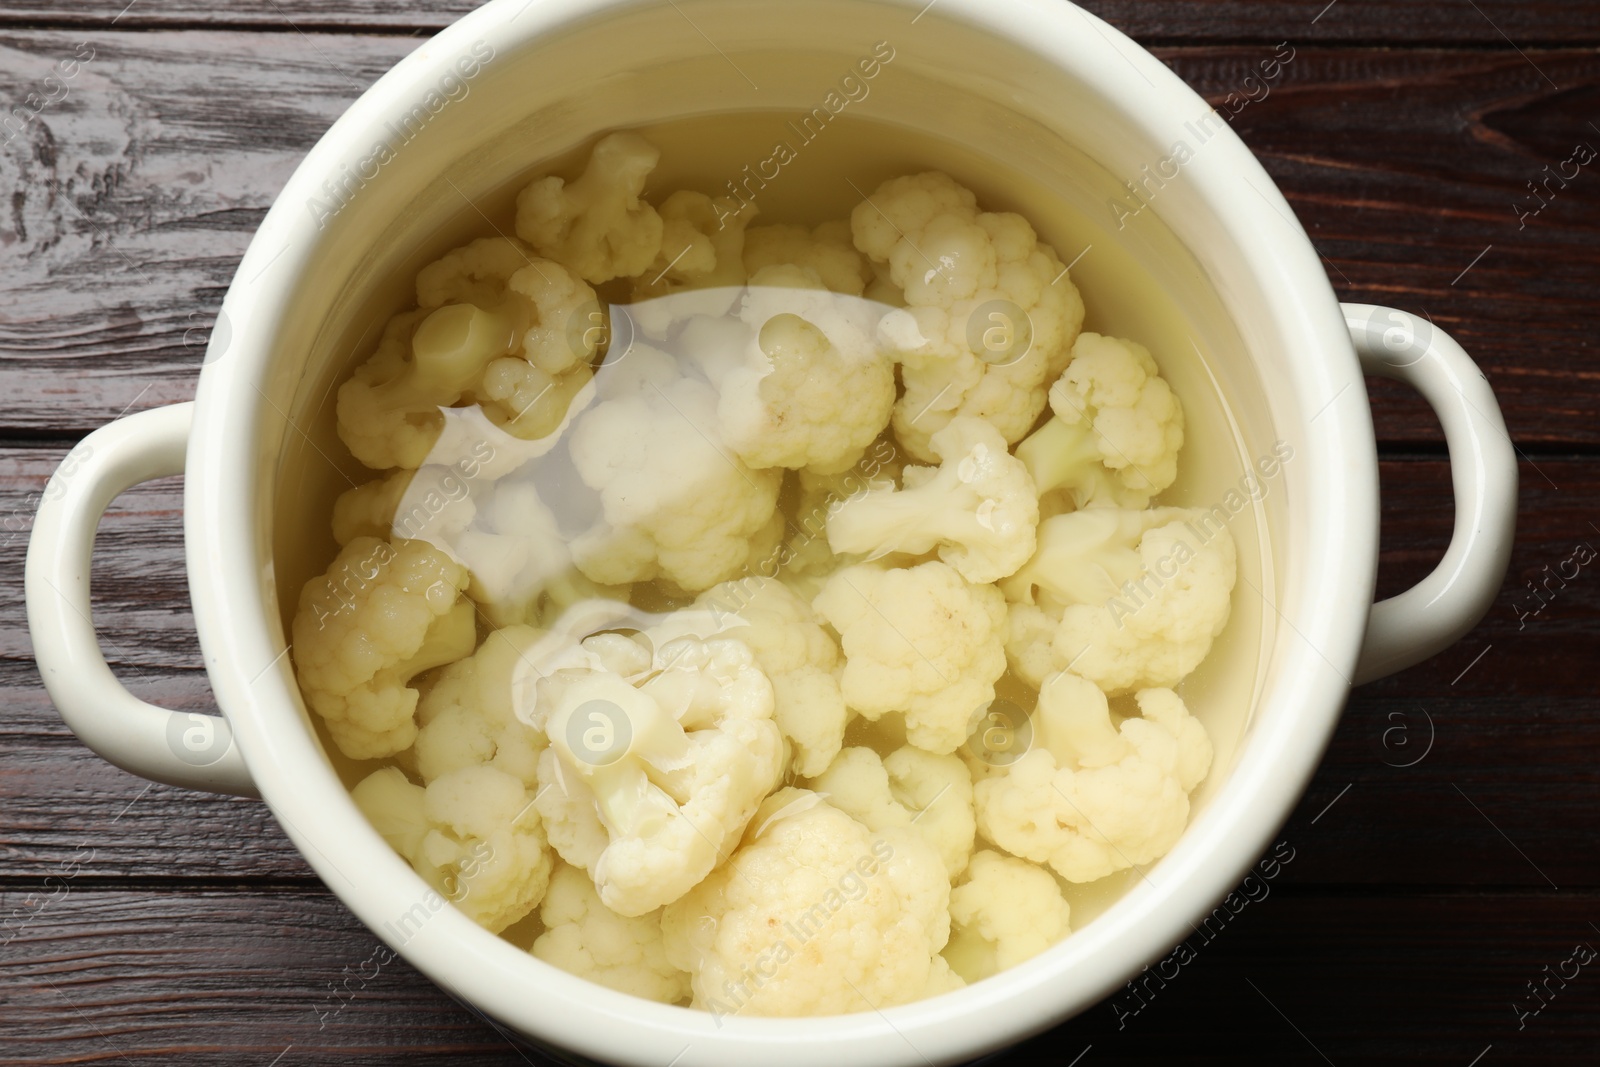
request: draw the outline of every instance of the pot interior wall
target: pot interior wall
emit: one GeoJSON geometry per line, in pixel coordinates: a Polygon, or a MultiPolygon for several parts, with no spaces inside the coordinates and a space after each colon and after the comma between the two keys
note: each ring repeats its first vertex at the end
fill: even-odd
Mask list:
{"type": "MultiPolygon", "coordinates": [[[[1250,312],[1254,289],[1183,179],[1164,184],[1138,214],[1125,182],[1170,153],[1127,122],[1118,103],[1036,57],[929,11],[913,24],[905,7],[851,2],[759,4],[681,0],[572,24],[559,36],[521,45],[495,41],[494,56],[473,78],[437,87],[446,104],[433,115],[421,90],[381,114],[368,147],[346,158],[349,193],[304,209],[325,219],[323,252],[299,281],[301,321],[282,325],[274,375],[261,388],[287,419],[267,420],[262,455],[277,457],[274,499],[262,501],[272,533],[271,560],[285,633],[302,583],[324,567],[335,551],[326,520],[336,494],[372,476],[351,459],[334,433],[334,390],[355,364],[369,356],[387,318],[405,305],[416,269],[463,240],[508,227],[516,191],[539,172],[572,173],[588,143],[605,131],[703,115],[702,124],[660,128],[694,151],[668,152],[647,193],[655,197],[685,185],[714,194],[794,133],[785,124],[818,106],[881,40],[895,56],[813,145],[796,145],[796,160],[758,198],[763,221],[848,213],[883,177],[937,166],[976,190],[985,208],[1021,210],[1066,261],[1090,311],[1086,327],[1140,340],[1152,349],[1186,408],[1188,431],[1180,481],[1161,501],[1203,508],[1223,504],[1253,461],[1273,453],[1275,352],[1250,312]],[[398,117],[420,103],[428,117],[406,129],[398,117]],[[844,169],[860,190],[819,181],[844,169]],[[383,146],[394,158],[373,168],[383,146]]],[[[1276,638],[1274,575],[1284,573],[1283,525],[1295,476],[1292,462],[1229,521],[1241,564],[1230,633],[1182,690],[1217,744],[1215,769],[1195,798],[1198,813],[1223,783],[1246,734],[1276,638]]],[[[1074,904],[1076,926],[1105,904],[1092,892],[1074,904]]],[[[1097,892],[1107,900],[1124,886],[1110,878],[1097,892]]],[[[347,782],[359,771],[340,763],[347,782]]]]}

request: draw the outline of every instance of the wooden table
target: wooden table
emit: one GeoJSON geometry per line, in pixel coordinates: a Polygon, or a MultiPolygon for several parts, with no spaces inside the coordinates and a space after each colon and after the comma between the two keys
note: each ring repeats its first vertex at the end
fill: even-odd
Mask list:
{"type": "MultiPolygon", "coordinates": [[[[1584,0],[1142,0],[1091,2],[1218,104],[1284,41],[1296,51],[1275,88],[1234,120],[1311,231],[1340,297],[1422,310],[1466,345],[1494,383],[1522,461],[1522,517],[1510,575],[1490,615],[1463,642],[1427,663],[1356,692],[1316,780],[1282,833],[1295,859],[1136,1015],[1106,1003],[1031,1043],[1051,1063],[1595,1063],[1600,1045],[1600,966],[1585,967],[1534,1014],[1531,989],[1583,942],[1600,947],[1600,709],[1595,698],[1600,579],[1591,563],[1541,607],[1525,584],[1600,540],[1596,339],[1600,331],[1600,176],[1589,167],[1536,202],[1528,187],[1584,143],[1600,150],[1600,6],[1584,0]]],[[[0,1063],[258,1064],[537,1063],[399,961],[335,994],[376,942],[317,881],[260,804],[147,785],[95,758],[68,733],[40,687],[24,623],[20,575],[32,507],[50,471],[83,433],[122,414],[190,397],[207,328],[253,229],[303,153],[364,87],[472,0],[408,6],[371,0],[86,0],[0,1],[0,101],[22,102],[60,60],[85,56],[61,98],[0,151],[0,554],[7,577],[0,590],[0,1063]]],[[[117,670],[139,695],[173,709],[210,708],[181,568],[180,483],[171,479],[128,494],[108,514],[94,578],[96,617],[117,670]]],[[[1384,481],[1381,593],[1395,593],[1427,573],[1447,542],[1452,504],[1442,435],[1423,403],[1397,387],[1372,383],[1384,481]]]]}

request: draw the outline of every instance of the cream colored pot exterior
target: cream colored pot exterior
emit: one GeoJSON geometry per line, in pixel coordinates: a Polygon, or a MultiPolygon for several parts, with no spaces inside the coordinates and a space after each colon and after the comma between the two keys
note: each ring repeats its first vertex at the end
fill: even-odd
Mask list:
{"type": "Polygon", "coordinates": [[[1449,337],[1395,311],[1336,303],[1316,254],[1271,180],[1228,128],[1218,128],[1143,205],[1187,251],[1238,341],[1223,385],[1255,396],[1243,435],[1282,435],[1297,449],[1270,517],[1274,628],[1253,713],[1232,766],[1177,846],[1110,909],[1043,956],[965,990],[913,1005],[819,1021],[727,1018],[627,998],[563,974],[479,928],[453,908],[429,909],[427,888],[362,819],[321,749],[294,685],[273,574],[273,499],[292,419],[332,371],[314,363],[353,312],[341,299],[404,262],[408,234],[427,232],[474,197],[507,184],[523,167],[600,129],[735,106],[810,109],[819,90],[803,73],[826,61],[844,72],[879,40],[893,43],[896,81],[883,76],[862,112],[999,145],[1045,170],[1059,144],[1124,183],[1162,163],[1206,121],[1208,106],[1153,57],[1096,18],[1060,0],[738,2],[730,0],[496,0],[421,47],[362,97],[308,156],[263,224],[227,297],[194,403],[135,415],[95,432],[56,478],[38,515],[26,573],[30,622],[43,679],[66,719],[88,745],[114,763],[155,780],[262,797],[323,880],[370,927],[437,983],[513,1030],[587,1058],[630,1065],[905,1065],[962,1062],[1041,1030],[1093,1004],[1180,940],[1264,850],[1310,779],[1352,684],[1409,666],[1460,637],[1488,607],[1509,558],[1516,491],[1515,460],[1488,383],[1449,337]],[[187,560],[199,636],[224,719],[170,713],[132,698],[106,668],[89,621],[88,578],[95,523],[110,499],[135,483],[186,469],[187,560]],[[1417,588],[1374,607],[1378,473],[1362,368],[1413,383],[1437,410],[1448,437],[1457,502],[1455,537],[1440,568],[1417,588]]]}

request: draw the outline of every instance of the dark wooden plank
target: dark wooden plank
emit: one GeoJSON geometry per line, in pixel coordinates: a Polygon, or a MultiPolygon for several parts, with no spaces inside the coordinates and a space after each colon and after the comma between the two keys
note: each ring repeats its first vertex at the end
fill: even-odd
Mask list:
{"type": "MultiPolygon", "coordinates": [[[[1300,38],[1322,42],[1364,42],[1396,47],[1418,42],[1506,46],[1508,39],[1525,48],[1600,40],[1600,13],[1582,0],[1543,0],[1527,3],[1493,0],[1477,4],[1478,12],[1428,0],[1199,0],[1083,0],[1082,5],[1140,41],[1231,42],[1300,38]]],[[[93,0],[79,5],[62,0],[11,0],[0,7],[0,25],[68,25],[90,30],[192,26],[323,31],[356,27],[397,32],[440,29],[478,6],[477,0],[435,0],[425,6],[387,5],[374,0],[276,0],[268,4],[230,4],[214,0],[93,0]]]]}
{"type": "Polygon", "coordinates": [[[26,891],[0,892],[0,914],[15,916],[0,986],[5,1025],[0,1031],[0,1061],[13,1066],[112,1061],[168,1065],[306,1063],[374,1064],[432,1061],[489,1065],[522,1060],[482,1019],[457,1004],[402,961],[374,954],[380,945],[330,893],[315,891],[288,895],[222,891],[143,893],[83,889],[68,875],[37,891],[31,902],[26,891]]]}
{"type": "MultiPolygon", "coordinates": [[[[1244,54],[1237,50],[1160,50],[1183,77],[1223,111],[1240,109],[1232,125],[1272,173],[1324,258],[1330,279],[1342,300],[1391,305],[1425,315],[1456,338],[1482,366],[1496,391],[1514,439],[1526,445],[1600,442],[1593,397],[1599,374],[1593,360],[1600,200],[1591,166],[1563,165],[1580,144],[1600,153],[1600,58],[1589,52],[1541,55],[1537,69],[1516,53],[1341,51],[1303,48],[1264,99],[1242,105],[1244,54]]],[[[1441,436],[1431,414],[1404,386],[1385,381],[1371,383],[1378,437],[1385,442],[1437,441],[1441,436]]]]}
{"type": "MultiPolygon", "coordinates": [[[[998,1062],[1068,1062],[1093,1045],[1090,1063],[1306,1064],[1328,1062],[1466,1064],[1491,1044],[1498,1063],[1588,1064],[1600,1034],[1600,979],[1586,966],[1519,1030],[1512,1003],[1534,1004],[1524,983],[1541,980],[1583,942],[1600,947],[1591,919],[1600,901],[1592,894],[1349,896],[1307,892],[1271,882],[1252,886],[1254,900],[1189,940],[1194,958],[1165,966],[1164,986],[1151,978],[1142,1002],[1126,990],[998,1062]]],[[[369,963],[379,943],[327,893],[269,894],[247,891],[173,891],[161,895],[83,888],[66,878],[32,904],[22,891],[0,893],[0,913],[33,915],[10,942],[0,978],[0,1060],[15,1067],[94,1062],[193,1067],[282,1064],[548,1064],[537,1051],[520,1051],[398,959],[379,968],[369,963]],[[348,998],[332,992],[348,980],[348,998]]],[[[1279,883],[1321,845],[1294,838],[1295,855],[1279,883]]]]}
{"type": "MultiPolygon", "coordinates": [[[[131,877],[196,882],[268,879],[287,884],[309,884],[316,879],[265,806],[256,801],[214,796],[145,782],[104,762],[64,732],[57,721],[58,734],[26,737],[10,726],[0,738],[0,879],[26,878],[33,885],[75,859],[89,858],[83,869],[93,877],[121,880],[131,877]]],[[[36,689],[22,694],[24,702],[12,701],[14,686],[0,688],[0,699],[6,699],[8,717],[20,710],[40,720],[55,713],[36,689]]]]}
{"type": "MultiPolygon", "coordinates": [[[[0,572],[17,578],[0,583],[0,796],[0,877],[43,877],[90,848],[95,856],[84,870],[95,877],[314,879],[263,804],[150,784],[102,761],[73,738],[51,704],[32,661],[20,579],[33,509],[49,475],[66,449],[0,449],[0,572]]],[[[182,553],[180,480],[166,479],[137,488],[116,501],[102,524],[91,582],[95,616],[108,660],[135,695],[176,711],[212,712],[216,708],[203,668],[188,598],[182,553]]]]}
{"type": "MultiPolygon", "coordinates": [[[[134,404],[148,406],[189,397],[204,335],[250,233],[301,155],[356,93],[414,45],[406,38],[323,36],[302,48],[293,35],[151,32],[103,37],[66,98],[0,152],[0,194],[12,207],[0,223],[0,266],[0,388],[13,400],[0,415],[0,432],[86,431],[134,404]]],[[[1521,231],[1513,207],[1545,166],[1561,163],[1578,139],[1600,140],[1586,123],[1600,94],[1600,57],[1575,50],[1540,56],[1540,65],[1564,87],[1558,93],[1514,53],[1348,51],[1300,48],[1269,96],[1238,113],[1234,123],[1281,183],[1329,262],[1330,275],[1342,297],[1392,303],[1428,313],[1482,361],[1503,402],[1514,437],[1529,447],[1561,443],[1600,445],[1589,356],[1597,320],[1590,295],[1600,277],[1600,199],[1586,191],[1587,171],[1521,231]]],[[[1163,49],[1162,56],[1224,110],[1269,47],[1163,49]]],[[[23,95],[76,46],[72,33],[0,33],[0,94],[23,95]]],[[[1401,386],[1375,386],[1379,434],[1385,442],[1437,442],[1441,435],[1430,414],[1401,386]]]]}
{"type": "MultiPolygon", "coordinates": [[[[1553,971],[1581,941],[1600,948],[1592,895],[1389,895],[1341,897],[1257,885],[1252,886],[1260,901],[1246,904],[1219,932],[1206,931],[1188,940],[1194,957],[1169,957],[1136,995],[1126,989],[1091,1011],[1030,1043],[1003,1063],[1021,1064],[1042,1053],[1063,1064],[1092,1044],[1084,1061],[1123,1064],[1468,1064],[1493,1046],[1481,1063],[1576,1064],[1590,1062],[1600,1027],[1600,985],[1586,968],[1520,1029],[1512,1005],[1520,996],[1535,1004],[1525,982],[1543,980],[1546,965],[1553,971]]],[[[1297,853],[1282,879],[1316,850],[1315,843],[1288,838],[1297,853]]]]}
{"type": "MultiPolygon", "coordinates": [[[[1600,499],[1600,467],[1588,460],[1539,460],[1554,486],[1523,464],[1523,521],[1509,579],[1487,619],[1455,648],[1394,678],[1356,690],[1323,767],[1290,823],[1291,831],[1329,842],[1295,872],[1309,883],[1441,885],[1600,886],[1600,852],[1572,847],[1573,840],[1600,839],[1600,781],[1591,754],[1600,748],[1600,707],[1593,697],[1593,637],[1600,628],[1600,560],[1582,569],[1537,616],[1525,582],[1570,558],[1579,542],[1600,546],[1600,535],[1588,525],[1600,499]],[[1424,758],[1406,767],[1427,742],[1430,719],[1435,743],[1424,758]],[[1347,785],[1352,786],[1323,817],[1318,815],[1347,785]]],[[[38,683],[27,642],[18,583],[3,583],[0,597],[0,840],[7,848],[0,875],[40,878],[87,839],[99,850],[94,870],[108,877],[305,879],[308,871],[261,805],[157,786],[141,796],[144,783],[97,760],[67,733],[38,683]]],[[[187,602],[178,531],[178,483],[166,479],[124,497],[104,522],[94,580],[96,615],[117,670],[147,700],[186,711],[211,708],[187,602]]],[[[1385,462],[1381,592],[1395,593],[1424,576],[1442,552],[1450,530],[1449,469],[1441,459],[1417,457],[1385,462]]],[[[30,493],[39,491],[61,450],[0,449],[0,514],[22,514],[30,493]]],[[[0,570],[19,573],[24,539],[0,545],[0,570]]]]}
{"type": "Polygon", "coordinates": [[[435,32],[482,5],[480,0],[431,0],[426,5],[385,3],[380,0],[279,0],[258,4],[237,4],[214,0],[94,0],[76,4],[63,0],[9,0],[0,7],[0,25],[32,26],[42,24],[80,28],[85,32],[181,27],[244,29],[253,31],[298,30],[314,33],[335,32],[355,28],[393,32],[435,32]]]}
{"type": "MultiPolygon", "coordinates": [[[[1340,849],[1314,855],[1295,875],[1316,882],[1412,881],[1462,885],[1592,885],[1600,875],[1600,855],[1572,845],[1600,838],[1600,779],[1591,756],[1600,746],[1600,713],[1593,682],[1594,635],[1600,630],[1600,532],[1594,527],[1597,465],[1591,460],[1542,460],[1522,464],[1520,528],[1507,579],[1487,617],[1459,644],[1414,668],[1355,691],[1326,758],[1286,832],[1338,834],[1340,849]]],[[[1419,459],[1385,463],[1380,595],[1393,595],[1426,576],[1449,540],[1452,507],[1446,463],[1419,459]]]]}
{"type": "MultiPolygon", "coordinates": [[[[148,407],[190,398],[208,327],[254,230],[303,154],[364,88],[417,45],[407,38],[323,37],[308,47],[295,33],[121,33],[96,38],[92,60],[81,65],[64,100],[45,110],[0,153],[0,189],[8,206],[0,223],[0,296],[0,380],[9,399],[0,431],[85,431],[132,406],[148,407]]],[[[0,99],[20,99],[37,90],[55,63],[75,55],[75,34],[0,34],[0,99]]]]}

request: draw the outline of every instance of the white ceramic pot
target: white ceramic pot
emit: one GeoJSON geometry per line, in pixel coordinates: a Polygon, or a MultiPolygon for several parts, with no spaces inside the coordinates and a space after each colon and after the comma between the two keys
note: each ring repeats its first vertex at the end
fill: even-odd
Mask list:
{"type": "Polygon", "coordinates": [[[323,881],[372,929],[436,982],[520,1034],[595,1060],[636,1065],[889,1065],[958,1062],[1017,1041],[1091,1005],[1180,940],[1262,853],[1306,786],[1352,685],[1409,666],[1457,640],[1487,608],[1508,564],[1517,488],[1513,452],[1484,376],[1445,334],[1397,311],[1337,304],[1316,253],[1266,172],[1201,99],[1152,56],[1099,20],[1062,0],[772,0],[495,0],[420,48],[364,94],[307,157],[262,225],[225,300],[193,403],[128,416],[93,433],[55,480],[37,516],[27,567],[27,602],[37,658],[50,695],[83,741],[114,764],[158,781],[263,798],[323,881]],[[1231,399],[1237,445],[1253,456],[1287,440],[1296,454],[1263,506],[1266,622],[1254,701],[1181,842],[1110,908],[1044,955],[959,993],[884,1011],[819,1020],[727,1018],[625,998],[552,969],[446,906],[410,930],[428,888],[361,818],[312,729],[290,669],[275,558],[280,515],[327,437],[326,396],[385,297],[382,282],[416,268],[419,241],[538,162],[603,129],[731,108],[808,109],[879,40],[896,51],[859,113],[937,133],[1014,164],[1093,219],[1106,246],[1131,257],[1180,304],[1219,389],[1231,399]],[[188,571],[199,635],[222,719],[170,713],[127,694],[105,665],[89,620],[88,573],[97,519],[113,497],[143,480],[185,471],[188,571]],[[1435,407],[1448,439],[1457,505],[1453,540],[1440,567],[1415,589],[1373,606],[1379,474],[1362,370],[1408,381],[1435,407]]]}

